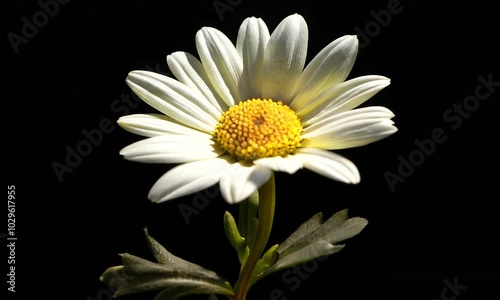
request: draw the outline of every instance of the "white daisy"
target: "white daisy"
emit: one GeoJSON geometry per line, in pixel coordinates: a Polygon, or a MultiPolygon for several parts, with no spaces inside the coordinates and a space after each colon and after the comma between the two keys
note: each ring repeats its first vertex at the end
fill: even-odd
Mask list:
{"type": "Polygon", "coordinates": [[[148,197],[155,203],[191,194],[219,183],[221,193],[228,203],[236,203],[245,199],[268,180],[274,170],[292,174],[303,167],[335,180],[352,184],[360,182],[359,172],[351,161],[329,150],[341,149],[365,145],[386,137],[397,131],[391,119],[394,115],[386,108],[378,106],[355,108],[391,83],[388,78],[381,76],[363,76],[345,81],[354,63],[358,48],[357,36],[347,35],[330,42],[304,69],[307,51],[308,27],[302,16],[295,14],[284,19],[271,34],[263,20],[254,17],[248,18],[241,25],[235,46],[226,35],[214,28],[204,27],[196,33],[196,46],[200,60],[187,52],[176,52],[166,57],[168,65],[176,79],[146,71],[132,71],[125,81],[138,96],[163,114],[138,114],[121,117],[118,122],[125,130],[147,137],[122,149],[120,153],[128,160],[149,163],[180,164],[164,174],[152,187],[148,197]]]}

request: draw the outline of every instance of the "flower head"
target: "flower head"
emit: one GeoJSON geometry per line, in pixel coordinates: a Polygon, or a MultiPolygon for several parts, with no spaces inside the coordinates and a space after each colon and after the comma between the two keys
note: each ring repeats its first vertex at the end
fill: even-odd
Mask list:
{"type": "Polygon", "coordinates": [[[269,179],[273,170],[292,174],[303,167],[335,180],[353,184],[360,182],[359,172],[352,162],[336,153],[329,151],[360,146],[382,139],[397,131],[391,119],[394,115],[388,108],[377,106],[356,108],[390,83],[389,78],[374,75],[363,76],[345,81],[354,63],[358,48],[357,36],[347,35],[334,40],[321,51],[305,66],[308,37],[307,23],[300,15],[294,14],[284,19],[271,34],[263,20],[254,17],[248,18],[241,25],[235,45],[221,32],[213,28],[203,27],[196,35],[196,45],[200,59],[186,52],[175,52],[167,57],[167,63],[176,79],[146,71],[132,71],[125,80],[133,91],[143,100],[163,114],[138,114],[121,117],[118,122],[124,129],[148,138],[129,145],[120,152],[126,159],[149,163],[176,163],[180,164],[164,174],[152,187],[148,197],[156,203],[190,194],[219,183],[222,195],[230,204],[244,200],[269,179]]]}

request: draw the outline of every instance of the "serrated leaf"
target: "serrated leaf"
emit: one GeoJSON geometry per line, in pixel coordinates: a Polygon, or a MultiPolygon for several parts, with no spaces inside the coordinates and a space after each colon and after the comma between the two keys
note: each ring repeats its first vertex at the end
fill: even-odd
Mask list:
{"type": "Polygon", "coordinates": [[[178,297],[195,293],[233,295],[232,286],[224,279],[214,272],[197,265],[190,263],[192,265],[168,264],[161,264],[153,262],[126,253],[121,255],[123,265],[109,268],[105,271],[100,280],[116,288],[114,296],[117,297],[130,294],[154,291],[161,291],[165,290],[166,295],[178,297]],[[112,282],[116,277],[116,272],[123,272],[128,279],[116,282],[112,282]]]}
{"type": "Polygon", "coordinates": [[[276,263],[255,276],[255,281],[259,280],[268,275],[277,271],[297,265],[321,257],[334,254],[342,249],[345,246],[336,244],[354,236],[360,232],[368,223],[366,219],[358,217],[352,218],[348,218],[347,209],[335,214],[323,223],[320,212],[304,223],[288,238],[276,250],[278,257],[276,263]]]}
{"type": "Polygon", "coordinates": [[[326,233],[324,238],[330,243],[335,244],[353,237],[361,232],[365,228],[368,222],[365,218],[356,217],[347,220],[341,224],[335,227],[330,231],[326,233]]]}
{"type": "Polygon", "coordinates": [[[150,235],[146,227],[144,230],[148,246],[158,263],[167,265],[170,264],[182,268],[194,270],[203,269],[203,268],[197,265],[178,257],[171,253],[165,248],[155,239],[150,235]]]}
{"type": "Polygon", "coordinates": [[[293,244],[319,227],[323,222],[323,214],[320,212],[315,215],[307,221],[300,225],[298,229],[289,236],[284,242],[279,245],[277,250],[279,254],[286,250],[289,246],[293,244]]]}
{"type": "Polygon", "coordinates": [[[359,233],[368,223],[366,219],[357,217],[349,219],[347,208],[335,214],[322,224],[318,226],[305,235],[298,239],[296,239],[285,248],[281,246],[278,250],[279,256],[286,256],[290,253],[295,252],[316,242],[322,240],[332,244],[334,244],[352,237],[359,233]]]}
{"type": "Polygon", "coordinates": [[[320,240],[303,248],[286,256],[279,260],[269,269],[277,269],[272,272],[279,270],[295,266],[296,265],[304,263],[317,258],[327,256],[338,252],[343,249],[345,245],[334,245],[322,240],[320,240]]]}

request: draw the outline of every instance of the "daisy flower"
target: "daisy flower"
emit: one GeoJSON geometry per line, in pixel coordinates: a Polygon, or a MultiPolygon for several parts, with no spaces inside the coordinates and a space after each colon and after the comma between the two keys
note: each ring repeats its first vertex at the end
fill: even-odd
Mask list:
{"type": "Polygon", "coordinates": [[[354,63],[358,48],[357,36],[347,35],[336,39],[319,52],[306,66],[308,31],[306,21],[298,14],[285,17],[271,34],[262,19],[253,17],[245,19],[239,30],[235,46],[226,35],[214,28],[205,27],[198,31],[195,40],[199,59],[187,52],[176,52],[167,56],[167,64],[176,79],[147,71],[131,71],[125,81],[138,97],[163,114],[138,114],[121,117],[118,121],[119,125],[130,132],[147,137],[122,149],[120,153],[128,160],[149,163],[179,164],[168,171],[152,186],[148,198],[154,202],[161,202],[199,191],[219,183],[221,194],[228,203],[237,203],[247,198],[267,181],[275,170],[292,174],[300,169],[305,168],[337,181],[352,184],[360,182],[359,171],[351,161],[340,155],[330,151],[366,145],[386,137],[397,131],[392,121],[393,113],[385,107],[376,106],[356,108],[391,83],[387,77],[374,75],[357,77],[346,81],[354,63]]]}

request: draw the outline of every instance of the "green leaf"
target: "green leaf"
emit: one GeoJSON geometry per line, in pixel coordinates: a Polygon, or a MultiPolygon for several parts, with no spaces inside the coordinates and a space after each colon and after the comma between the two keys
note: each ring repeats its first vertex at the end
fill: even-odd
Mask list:
{"type": "Polygon", "coordinates": [[[340,251],[344,248],[344,245],[333,245],[323,240],[319,240],[314,243],[300,249],[285,256],[284,256],[275,263],[269,271],[279,270],[295,266],[317,258],[330,255],[340,251]]]}
{"type": "Polygon", "coordinates": [[[344,245],[336,244],[357,235],[368,223],[366,219],[358,217],[348,218],[347,209],[335,214],[325,222],[322,221],[322,214],[318,213],[302,225],[283,242],[276,250],[278,257],[274,264],[255,276],[255,281],[259,280],[268,275],[277,271],[297,265],[321,257],[333,254],[343,249],[344,245]]]}
{"type": "Polygon", "coordinates": [[[290,246],[319,227],[323,222],[323,214],[320,212],[315,215],[310,219],[301,225],[300,225],[298,229],[294,232],[282,243],[280,245],[277,252],[282,252],[290,246]]]}
{"type": "Polygon", "coordinates": [[[144,230],[148,246],[157,261],[161,264],[172,265],[176,267],[187,269],[195,270],[204,269],[197,265],[176,256],[171,253],[152,237],[149,234],[149,233],[146,227],[144,230]]]}
{"type": "Polygon", "coordinates": [[[168,299],[163,297],[169,296],[169,299],[176,299],[185,295],[198,294],[212,294],[233,295],[233,291],[231,285],[224,279],[212,271],[204,269],[200,265],[193,269],[191,266],[183,267],[173,264],[168,265],[156,263],[126,253],[121,255],[123,265],[109,268],[103,273],[100,279],[105,283],[116,288],[114,297],[137,293],[155,291],[163,291],[158,295],[159,299],[168,299]],[[125,275],[126,280],[116,280],[118,272],[125,275]]]}
{"type": "Polygon", "coordinates": [[[170,299],[177,299],[184,296],[196,294],[218,294],[230,296],[234,294],[231,285],[224,279],[214,272],[206,269],[198,265],[180,258],[172,254],[153,238],[149,234],[146,228],[145,230],[147,243],[158,263],[149,261],[126,253],[121,255],[123,265],[108,268],[100,277],[101,281],[111,286],[116,288],[114,296],[117,297],[130,294],[153,291],[161,291],[156,298],[157,300],[170,299]]]}
{"type": "Polygon", "coordinates": [[[174,300],[183,297],[191,295],[202,294],[209,294],[211,299],[218,299],[214,294],[220,294],[230,296],[234,295],[232,293],[228,294],[225,289],[221,289],[220,287],[212,285],[208,285],[200,284],[194,285],[187,283],[183,285],[179,284],[170,288],[165,289],[156,296],[154,300],[174,300]]]}
{"type": "MultiPolygon", "coordinates": [[[[346,209],[336,213],[325,222],[319,226],[314,227],[317,221],[317,215],[305,223],[312,223],[307,229],[314,228],[306,234],[301,234],[301,237],[295,238],[290,242],[285,241],[282,245],[286,245],[278,248],[277,250],[280,256],[285,256],[303,248],[319,240],[323,240],[331,244],[335,244],[344,240],[351,238],[357,234],[367,225],[368,221],[363,218],[357,217],[349,219],[348,214],[348,210],[346,209]]],[[[296,232],[300,230],[304,226],[301,226],[296,232]]],[[[299,236],[294,233],[291,237],[295,236],[299,236]]]]}

